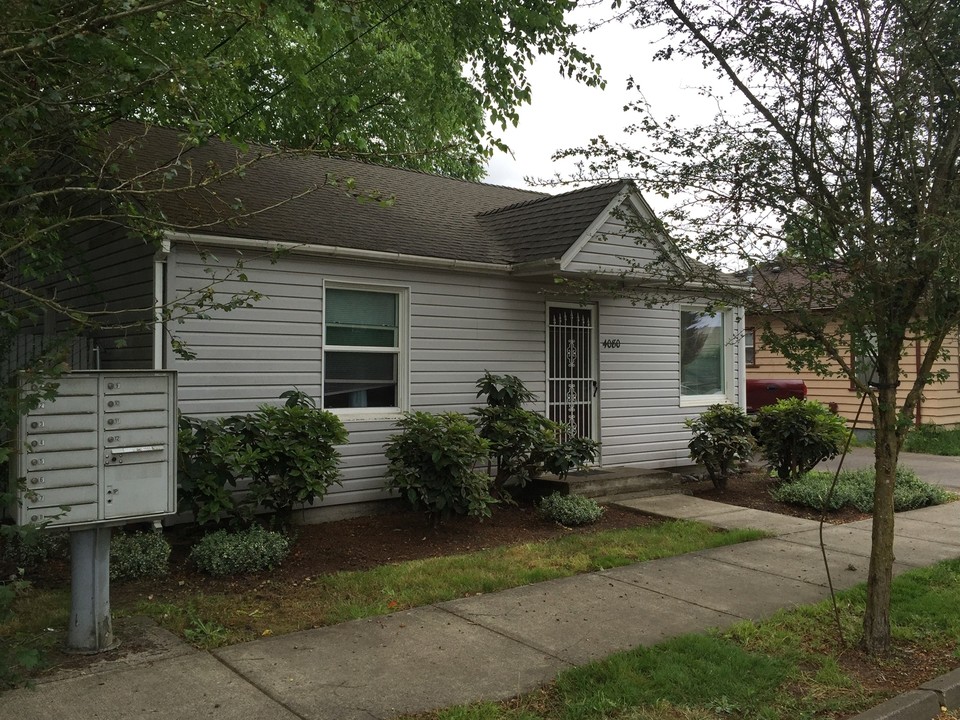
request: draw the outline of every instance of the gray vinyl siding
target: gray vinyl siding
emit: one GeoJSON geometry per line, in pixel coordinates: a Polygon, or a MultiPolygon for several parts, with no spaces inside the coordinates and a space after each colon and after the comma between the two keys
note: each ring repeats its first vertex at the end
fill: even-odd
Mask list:
{"type": "MultiPolygon", "coordinates": [[[[462,273],[287,255],[274,264],[246,253],[245,282],[230,278],[217,286],[220,299],[253,288],[266,296],[252,307],[213,313],[206,319],[189,318],[170,327],[198,357],[185,362],[168,354],[167,365],[179,371],[180,408],[185,414],[204,417],[250,412],[263,403],[277,403],[280,393],[295,386],[316,398],[322,397],[322,309],[324,283],[357,282],[407,290],[409,301],[408,368],[409,409],[433,412],[450,411],[468,412],[477,402],[474,384],[485,370],[518,375],[545,405],[546,335],[547,278],[540,284],[500,275],[462,273]]],[[[616,299],[600,299],[598,305],[598,339],[620,338],[621,348],[600,348],[600,434],[603,466],[671,467],[686,462],[689,435],[682,422],[704,408],[680,405],[679,306],[647,309],[616,299]]],[[[383,499],[384,444],[395,429],[393,417],[345,421],[351,441],[341,449],[343,484],[332,488],[323,504],[334,505],[383,499]]],[[[168,263],[168,295],[183,297],[226,272],[237,256],[234,251],[217,249],[206,262],[190,246],[175,246],[168,263]]],[[[736,400],[739,384],[739,368],[735,368],[730,392],[736,400]]]]}
{"type": "MultiPolygon", "coordinates": [[[[70,263],[63,273],[44,282],[32,284],[34,290],[57,298],[64,306],[89,313],[110,312],[94,318],[103,324],[116,326],[93,331],[91,339],[100,349],[101,367],[105,369],[150,369],[153,364],[153,330],[151,325],[136,327],[137,322],[152,320],[154,300],[154,246],[136,237],[124,228],[101,222],[87,224],[72,234],[70,239],[73,249],[70,263]]],[[[42,320],[37,328],[25,332],[43,332],[42,320]]]]}
{"type": "MultiPolygon", "coordinates": [[[[484,371],[516,374],[540,397],[545,390],[545,302],[537,286],[500,276],[432,271],[357,263],[330,262],[317,258],[287,255],[273,265],[264,259],[247,259],[244,270],[248,281],[227,280],[217,287],[221,297],[253,287],[267,296],[253,307],[211,314],[209,319],[192,318],[170,327],[198,356],[186,362],[168,355],[168,366],[178,370],[180,407],[185,414],[202,417],[251,412],[261,403],[276,403],[281,392],[295,386],[314,397],[322,397],[322,303],[324,282],[358,282],[408,289],[410,310],[409,331],[409,405],[411,410],[468,412],[477,402],[474,384],[484,371]]],[[[343,484],[332,488],[323,504],[333,505],[382,499],[385,464],[383,445],[395,428],[392,418],[345,422],[351,441],[341,449],[343,484]]],[[[168,292],[181,297],[211,281],[208,266],[194,250],[176,245],[168,263],[168,292]]],[[[236,253],[217,249],[219,275],[232,265],[236,253]]]]}
{"type": "Polygon", "coordinates": [[[638,244],[636,236],[628,232],[624,220],[611,216],[601,226],[591,239],[581,249],[567,267],[570,272],[619,271],[628,270],[632,266],[625,258],[641,266],[659,257],[657,248],[641,241],[638,244]]]}
{"type": "MultiPolygon", "coordinates": [[[[651,468],[668,467],[689,462],[687,446],[690,434],[683,424],[685,419],[699,414],[707,406],[681,405],[680,386],[679,307],[675,305],[650,309],[631,305],[628,300],[605,299],[600,302],[599,338],[620,339],[620,348],[600,348],[601,437],[604,466],[635,465],[651,468]]],[[[728,377],[727,398],[741,405],[738,343],[728,353],[734,364],[728,377]]]]}

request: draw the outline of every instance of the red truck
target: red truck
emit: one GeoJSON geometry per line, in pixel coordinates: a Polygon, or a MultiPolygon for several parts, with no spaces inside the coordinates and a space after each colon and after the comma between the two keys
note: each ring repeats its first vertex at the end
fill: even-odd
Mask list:
{"type": "Polygon", "coordinates": [[[746,408],[748,413],[754,413],[764,406],[771,405],[782,399],[796,397],[804,400],[807,395],[807,388],[803,379],[746,379],[746,408]]]}

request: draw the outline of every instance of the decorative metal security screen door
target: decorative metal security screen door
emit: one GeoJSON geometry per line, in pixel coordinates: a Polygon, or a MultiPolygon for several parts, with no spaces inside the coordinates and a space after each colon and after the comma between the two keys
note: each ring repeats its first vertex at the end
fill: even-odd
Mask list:
{"type": "Polygon", "coordinates": [[[595,377],[593,311],[589,308],[553,306],[548,308],[548,415],[551,420],[568,425],[577,436],[595,439],[595,399],[597,392],[597,382],[595,377]]]}

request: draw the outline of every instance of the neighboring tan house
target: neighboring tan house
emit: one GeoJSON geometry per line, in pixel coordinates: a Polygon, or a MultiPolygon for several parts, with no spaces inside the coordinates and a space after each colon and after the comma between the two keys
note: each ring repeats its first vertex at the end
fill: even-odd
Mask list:
{"type": "MultiPolygon", "coordinates": [[[[59,288],[61,295],[89,308],[140,308],[187,298],[228,273],[241,256],[246,280],[228,278],[215,288],[225,294],[254,289],[265,297],[248,307],[126,332],[122,348],[114,345],[115,334],[98,336],[101,368],[173,368],[179,372],[179,406],[184,414],[206,417],[249,412],[295,386],[341,417],[351,435],[342,452],[343,485],[331,487],[323,506],[385,499],[383,446],[403,411],[468,411],[477,403],[475,381],[485,372],[517,374],[540,399],[538,409],[601,443],[600,467],[668,468],[688,464],[689,431],[682,423],[720,400],[744,406],[741,329],[734,310],[705,317],[696,303],[648,308],[618,297],[564,295],[555,278],[620,273],[629,258],[642,262],[652,259],[665,238],[639,239],[626,229],[624,217],[653,217],[634,183],[623,181],[551,195],[330,158],[287,156],[257,162],[241,178],[224,179],[215,187],[220,198],[241,198],[247,212],[268,208],[237,223],[220,222],[207,197],[193,192],[166,193],[158,204],[170,222],[196,230],[168,233],[160,252],[124,227],[94,224],[75,238],[87,279],[83,287],[59,288]],[[350,186],[395,197],[392,205],[358,200],[350,186]],[[197,357],[183,361],[172,352],[168,335],[175,335],[197,357]],[[302,187],[320,188],[299,197],[302,187]]],[[[157,167],[177,152],[177,133],[164,129],[143,130],[134,158],[139,167],[157,167]]],[[[234,147],[215,140],[189,152],[193,166],[215,162],[226,168],[237,161],[234,147]]]]}
{"type": "MultiPolygon", "coordinates": [[[[784,357],[763,346],[761,338],[762,317],[747,315],[745,319],[744,340],[746,373],[748,379],[771,379],[793,377],[801,377],[807,385],[809,399],[816,400],[828,405],[845,418],[851,426],[861,404],[861,399],[847,377],[821,377],[809,370],[797,373],[789,368],[784,357]]],[[[934,373],[942,369],[950,372],[946,382],[930,384],[917,408],[915,424],[928,423],[951,425],[960,423],[960,340],[955,334],[944,343],[944,349],[949,355],[949,360],[939,361],[933,368],[934,373]]],[[[919,342],[911,342],[901,364],[903,373],[901,380],[904,391],[915,381],[925,346],[919,342]]],[[[872,411],[868,400],[857,424],[858,428],[872,429],[872,411]]],[[[769,317],[773,332],[784,333],[784,323],[772,313],[769,317]]],[[[839,369],[838,363],[828,362],[829,367],[839,369]]],[[[822,307],[823,313],[829,313],[829,307],[822,307]]],[[[784,276],[789,275],[790,270],[784,270],[784,276]]]]}

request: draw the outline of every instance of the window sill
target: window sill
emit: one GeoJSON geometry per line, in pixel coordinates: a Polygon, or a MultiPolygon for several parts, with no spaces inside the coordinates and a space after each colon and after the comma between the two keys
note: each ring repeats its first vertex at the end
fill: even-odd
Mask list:
{"type": "Polygon", "coordinates": [[[720,403],[731,404],[737,404],[725,394],[717,394],[715,395],[686,396],[680,395],[679,407],[683,407],[708,406],[720,403]]]}
{"type": "Polygon", "coordinates": [[[383,409],[373,409],[365,411],[355,410],[329,409],[329,412],[334,413],[343,423],[366,422],[382,422],[386,421],[395,422],[403,418],[404,412],[398,409],[392,408],[385,408],[383,409]]]}

